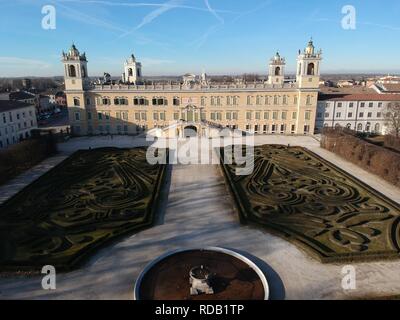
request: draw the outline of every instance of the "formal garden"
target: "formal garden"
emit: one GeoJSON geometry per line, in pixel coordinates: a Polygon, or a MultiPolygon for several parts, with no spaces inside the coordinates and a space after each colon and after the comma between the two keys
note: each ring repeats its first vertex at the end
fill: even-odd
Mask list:
{"type": "MultiPolygon", "coordinates": [[[[154,221],[160,199],[160,192],[166,172],[166,165],[150,165],[146,160],[146,148],[127,149],[104,148],[94,150],[78,151],[56,167],[28,186],[0,207],[0,271],[40,270],[43,265],[52,265],[61,270],[69,270],[80,264],[82,260],[102,246],[124,235],[129,235],[152,225],[154,221]]],[[[157,150],[166,154],[167,150],[157,150]]]]}
{"type": "MultiPolygon", "coordinates": [[[[254,155],[254,172],[247,176],[236,176],[236,163],[223,165],[223,170],[238,208],[242,222],[255,224],[292,242],[323,262],[361,261],[388,258],[398,258],[400,254],[400,208],[397,204],[352,176],[304,148],[276,145],[255,146],[254,155]]],[[[232,147],[221,149],[222,160],[225,156],[234,157],[232,147]]]]}

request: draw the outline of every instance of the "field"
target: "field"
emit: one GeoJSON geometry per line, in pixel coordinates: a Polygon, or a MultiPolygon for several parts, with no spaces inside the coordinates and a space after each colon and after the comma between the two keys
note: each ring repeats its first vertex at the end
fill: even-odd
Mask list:
{"type": "MultiPolygon", "coordinates": [[[[236,164],[223,164],[224,173],[236,202],[242,223],[253,223],[289,240],[323,262],[332,262],[359,261],[386,258],[398,258],[400,254],[400,206],[355,178],[302,147],[290,147],[274,145],[255,146],[254,155],[254,172],[247,176],[236,176],[235,172],[236,164]]],[[[221,156],[232,154],[232,148],[228,146],[226,150],[221,149],[221,156]]]]}
{"type": "MultiPolygon", "coordinates": [[[[0,207],[0,270],[9,271],[40,270],[43,265],[52,265],[62,270],[74,268],[82,259],[95,251],[101,246],[123,235],[127,235],[152,225],[157,211],[161,187],[167,167],[163,165],[149,165],[146,160],[146,148],[126,149],[105,148],[93,150],[77,152],[16,195],[0,207]]],[[[164,149],[157,152],[166,152],[164,149]]]]}

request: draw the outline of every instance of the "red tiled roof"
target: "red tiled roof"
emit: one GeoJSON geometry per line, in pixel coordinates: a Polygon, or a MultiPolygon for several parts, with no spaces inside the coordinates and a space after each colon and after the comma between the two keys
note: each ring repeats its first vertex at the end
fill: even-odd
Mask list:
{"type": "Polygon", "coordinates": [[[400,84],[383,84],[384,89],[386,89],[386,91],[391,92],[400,92],[400,84]]]}
{"type": "Polygon", "coordinates": [[[318,100],[321,101],[400,101],[400,94],[377,94],[379,93],[373,94],[343,94],[337,93],[339,94],[320,94],[318,100]]]}

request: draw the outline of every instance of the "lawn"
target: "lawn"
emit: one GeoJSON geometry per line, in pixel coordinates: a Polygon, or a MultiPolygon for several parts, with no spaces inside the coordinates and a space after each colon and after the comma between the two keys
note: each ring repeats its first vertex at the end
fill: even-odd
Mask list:
{"type": "MultiPolygon", "coordinates": [[[[151,165],[146,162],[146,148],[127,149],[106,148],[77,152],[23,190],[0,207],[0,271],[39,270],[45,265],[52,265],[61,270],[66,270],[76,267],[84,258],[93,253],[100,247],[123,235],[128,235],[152,225],[156,214],[160,196],[160,190],[166,171],[166,165],[151,165]]],[[[158,152],[167,152],[165,149],[158,152]]]]}
{"type": "MultiPolygon", "coordinates": [[[[254,172],[247,176],[235,176],[236,163],[223,165],[224,173],[237,204],[242,222],[255,224],[292,242],[323,262],[361,261],[365,260],[400,257],[400,206],[355,178],[304,148],[273,145],[255,146],[254,155],[254,172]]],[[[227,147],[226,154],[232,154],[232,147],[227,147]]],[[[224,149],[221,149],[222,161],[224,157],[224,149]]]]}

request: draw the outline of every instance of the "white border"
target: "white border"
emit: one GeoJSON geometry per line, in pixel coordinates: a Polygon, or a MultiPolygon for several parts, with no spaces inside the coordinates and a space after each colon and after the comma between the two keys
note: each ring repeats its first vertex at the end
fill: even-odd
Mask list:
{"type": "Polygon", "coordinates": [[[223,253],[227,254],[240,260],[245,263],[255,271],[259,277],[263,285],[264,293],[264,300],[269,300],[269,287],[268,282],[265,275],[257,265],[252,261],[250,259],[235,251],[223,248],[217,247],[207,247],[203,248],[191,248],[179,249],[167,252],[156,259],[149,263],[141,273],[137,279],[135,284],[134,291],[134,300],[141,300],[139,290],[144,277],[148,272],[152,268],[159,262],[170,256],[180,253],[190,251],[211,251],[223,253]]]}

